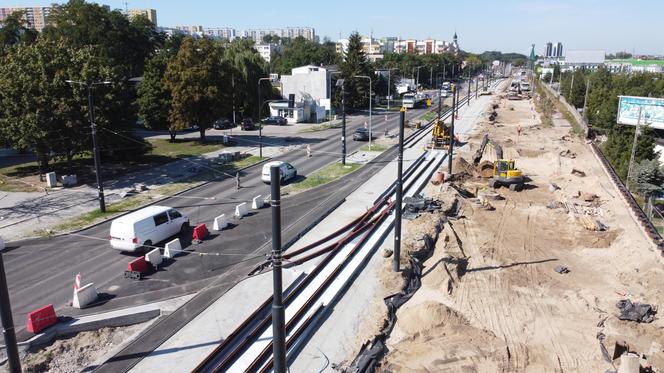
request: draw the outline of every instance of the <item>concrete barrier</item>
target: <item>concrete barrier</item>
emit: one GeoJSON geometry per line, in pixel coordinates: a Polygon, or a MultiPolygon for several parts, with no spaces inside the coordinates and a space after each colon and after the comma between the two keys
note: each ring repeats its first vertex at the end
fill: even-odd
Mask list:
{"type": "Polygon", "coordinates": [[[247,207],[247,203],[245,202],[246,203],[242,203],[236,206],[235,212],[235,216],[241,218],[247,215],[248,212],[247,207]]]}
{"type": "Polygon", "coordinates": [[[166,243],[164,252],[163,256],[167,258],[173,258],[181,252],[182,248],[181,244],[179,239],[175,239],[166,243]]]}
{"type": "Polygon", "coordinates": [[[84,308],[92,303],[97,300],[98,296],[94,283],[89,283],[84,286],[74,291],[72,306],[79,309],[84,308]]]}
{"type": "Polygon", "coordinates": [[[205,224],[198,224],[193,230],[192,236],[192,240],[196,240],[201,241],[206,238],[209,234],[209,232],[205,224]]]}
{"type": "Polygon", "coordinates": [[[218,231],[219,231],[227,227],[228,223],[225,214],[221,214],[223,215],[218,216],[214,219],[213,228],[213,230],[218,231]]]}
{"type": "Polygon", "coordinates": [[[264,205],[264,201],[261,195],[259,195],[252,199],[252,209],[257,210],[257,209],[261,209],[264,205]]]}
{"type": "Polygon", "coordinates": [[[155,269],[159,268],[158,267],[162,262],[163,258],[159,248],[155,248],[155,249],[147,253],[145,256],[146,261],[152,264],[155,269]]]}
{"type": "Polygon", "coordinates": [[[57,184],[56,172],[50,172],[46,174],[46,178],[47,186],[50,188],[52,188],[56,186],[57,184]]]}
{"type": "Polygon", "coordinates": [[[29,332],[34,333],[38,333],[44,329],[53,325],[57,323],[57,319],[52,303],[39,309],[33,311],[28,314],[27,319],[27,323],[26,328],[29,332]]]}
{"type": "Polygon", "coordinates": [[[128,263],[128,265],[127,270],[137,272],[144,273],[148,271],[148,266],[144,256],[142,256],[128,263]]]}

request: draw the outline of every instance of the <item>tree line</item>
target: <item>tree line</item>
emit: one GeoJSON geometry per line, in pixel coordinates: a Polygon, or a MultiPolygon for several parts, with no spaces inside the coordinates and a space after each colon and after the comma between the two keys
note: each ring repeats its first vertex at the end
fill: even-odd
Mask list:
{"type": "MultiPolygon", "coordinates": [[[[664,82],[661,75],[652,73],[618,74],[612,73],[604,67],[594,71],[578,69],[573,72],[563,72],[560,77],[560,91],[569,103],[578,109],[582,109],[586,103],[586,116],[594,134],[607,136],[601,147],[603,152],[621,178],[627,180],[629,165],[635,130],[634,126],[618,124],[617,119],[619,96],[664,97],[664,82]]],[[[661,193],[664,180],[664,171],[660,167],[657,159],[659,154],[655,152],[655,140],[662,135],[660,130],[643,126],[636,145],[635,160],[632,181],[642,195],[653,195],[655,185],[657,193],[661,193]]]]}
{"type": "MultiPolygon", "coordinates": [[[[393,77],[410,77],[414,68],[421,65],[420,80],[424,86],[435,86],[438,81],[474,73],[482,69],[487,63],[475,55],[465,53],[421,55],[387,53],[384,59],[372,62],[365,56],[359,33],[351,34],[347,51],[343,56],[336,52],[336,44],[328,40],[318,43],[301,38],[269,40],[279,42],[281,47],[268,64],[259,55],[252,40],[238,39],[230,41],[175,35],[168,37],[146,18],[140,16],[129,19],[121,12],[81,0],[72,0],[62,5],[54,5],[47,26],[39,33],[25,26],[22,13],[12,14],[2,22],[0,29],[0,140],[3,146],[36,153],[41,172],[47,170],[50,161],[61,158],[70,162],[74,157],[91,149],[88,103],[88,84],[103,82],[109,83],[89,86],[94,103],[94,117],[103,157],[129,158],[149,149],[149,145],[133,136],[138,119],[146,128],[169,131],[174,139],[177,131],[191,127],[199,129],[201,141],[205,141],[205,131],[220,117],[230,118],[235,112],[241,117],[260,118],[258,95],[265,100],[279,97],[279,93],[269,84],[257,84],[270,73],[289,74],[292,68],[304,65],[336,65],[339,73],[334,75],[333,88],[336,79],[345,78],[346,105],[350,108],[365,108],[369,99],[369,81],[356,76],[371,76],[373,96],[385,96],[394,90],[377,70],[393,69],[393,77]]],[[[334,88],[334,105],[340,104],[340,90],[334,88]]]]}

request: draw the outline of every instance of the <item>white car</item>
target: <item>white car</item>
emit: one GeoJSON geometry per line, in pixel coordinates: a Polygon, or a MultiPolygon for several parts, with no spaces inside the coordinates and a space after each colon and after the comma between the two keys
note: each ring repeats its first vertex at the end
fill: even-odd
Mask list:
{"type": "Polygon", "coordinates": [[[282,183],[289,180],[293,179],[297,176],[297,172],[296,168],[289,163],[281,161],[272,161],[265,164],[262,169],[261,180],[265,183],[270,184],[271,180],[270,169],[273,166],[279,166],[280,174],[280,178],[282,183]]]}
{"type": "Polygon", "coordinates": [[[146,207],[123,216],[119,217],[112,222],[110,230],[110,243],[112,248],[122,251],[135,252],[138,250],[148,249],[152,246],[173,236],[182,233],[187,233],[189,228],[189,218],[171,207],[154,205],[146,207]]]}

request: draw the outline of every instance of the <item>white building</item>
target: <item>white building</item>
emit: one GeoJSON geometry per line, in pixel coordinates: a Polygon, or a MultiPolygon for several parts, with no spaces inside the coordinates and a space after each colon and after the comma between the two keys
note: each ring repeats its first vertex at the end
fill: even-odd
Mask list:
{"type": "Polygon", "coordinates": [[[264,60],[269,63],[271,60],[272,55],[277,52],[281,49],[280,45],[272,43],[268,44],[257,44],[254,46],[255,48],[264,60]]]}
{"type": "Polygon", "coordinates": [[[562,71],[573,71],[579,68],[594,70],[604,65],[605,61],[605,50],[568,50],[563,60],[560,61],[562,71]]]}
{"type": "MultiPolygon", "coordinates": [[[[375,61],[383,58],[384,54],[384,48],[385,44],[382,40],[371,37],[365,37],[363,36],[361,40],[362,49],[365,54],[370,61],[375,61]]],[[[348,52],[349,39],[339,39],[336,44],[336,51],[343,56],[348,52]]]]}
{"type": "Polygon", "coordinates": [[[456,42],[449,42],[441,40],[429,39],[423,40],[409,39],[407,40],[400,40],[396,42],[394,47],[396,53],[425,54],[457,53],[459,49],[456,42]]]}
{"type": "MultiPolygon", "coordinates": [[[[319,122],[325,118],[326,112],[331,110],[331,81],[332,71],[337,70],[333,67],[327,67],[308,65],[291,69],[291,75],[281,75],[281,81],[283,88],[282,95],[288,98],[290,94],[294,94],[296,106],[301,105],[302,111],[302,117],[296,117],[297,113],[294,113],[292,117],[286,117],[289,123],[295,123],[299,120],[300,121],[319,122]]],[[[282,107],[276,103],[270,105],[272,114],[279,111],[282,107]]]]}
{"type": "Polygon", "coordinates": [[[237,38],[237,34],[235,28],[203,28],[203,34],[206,36],[218,39],[223,39],[231,41],[237,38]]]}
{"type": "Polygon", "coordinates": [[[605,61],[606,68],[613,73],[639,73],[643,72],[656,73],[664,73],[664,60],[650,60],[628,59],[620,60],[619,58],[614,60],[609,60],[605,61]]]}
{"type": "Polygon", "coordinates": [[[287,27],[289,28],[271,29],[250,29],[243,31],[242,37],[254,39],[253,40],[258,43],[262,43],[265,36],[270,35],[277,36],[280,38],[291,38],[302,37],[308,40],[315,41],[316,39],[315,29],[311,27],[287,27]]]}

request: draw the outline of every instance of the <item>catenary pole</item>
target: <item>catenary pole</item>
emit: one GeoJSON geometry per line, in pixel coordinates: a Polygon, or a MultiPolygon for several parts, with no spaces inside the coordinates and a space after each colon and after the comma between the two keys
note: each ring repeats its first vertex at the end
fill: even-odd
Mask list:
{"type": "Polygon", "coordinates": [[[270,166],[272,231],[273,298],[272,308],[273,334],[273,350],[274,372],[279,373],[286,373],[285,312],[283,301],[282,274],[281,222],[280,203],[280,188],[281,178],[279,165],[270,166]]]}
{"type": "Polygon", "coordinates": [[[402,204],[403,184],[402,178],[403,168],[403,149],[404,133],[405,111],[404,107],[400,108],[399,129],[398,157],[397,168],[397,178],[395,187],[396,191],[395,212],[395,230],[394,239],[393,262],[393,269],[396,273],[400,271],[400,259],[401,237],[402,204]]]}

